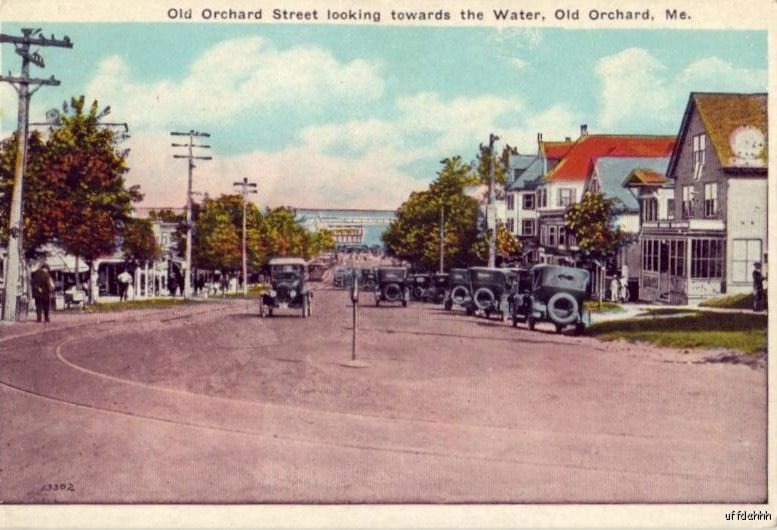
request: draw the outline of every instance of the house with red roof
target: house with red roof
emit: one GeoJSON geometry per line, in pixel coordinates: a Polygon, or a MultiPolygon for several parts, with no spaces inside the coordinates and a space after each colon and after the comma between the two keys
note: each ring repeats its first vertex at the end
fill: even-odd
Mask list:
{"type": "MultiPolygon", "coordinates": [[[[655,171],[667,162],[675,144],[675,136],[626,135],[606,134],[588,134],[587,126],[581,126],[581,135],[566,151],[563,157],[547,171],[537,187],[538,210],[539,262],[574,265],[577,247],[573,236],[565,232],[565,214],[569,206],[579,201],[585,192],[592,190],[604,191],[607,196],[621,199],[621,214],[634,214],[637,206],[629,196],[619,197],[622,193],[617,189],[629,173],[635,169],[644,168],[655,171]],[[615,180],[619,185],[613,187],[615,180]],[[607,187],[601,186],[606,181],[607,187]]],[[[635,216],[632,225],[635,232],[638,226],[635,216]]]]}
{"type": "Polygon", "coordinates": [[[645,174],[632,174],[626,184],[639,188],[644,199],[667,189],[673,198],[667,200],[665,216],[659,208],[654,217],[643,218],[640,234],[641,264],[639,283],[640,298],[647,301],[661,301],[677,304],[694,303],[720,294],[748,292],[752,289],[752,272],[756,262],[765,263],[767,258],[768,126],[766,94],[714,93],[690,93],[666,174],[667,182],[662,182],[660,176],[645,174]]]}

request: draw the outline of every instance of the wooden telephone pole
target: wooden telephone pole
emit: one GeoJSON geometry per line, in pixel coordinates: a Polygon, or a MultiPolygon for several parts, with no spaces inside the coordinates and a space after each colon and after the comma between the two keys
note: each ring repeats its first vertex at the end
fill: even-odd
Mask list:
{"type": "Polygon", "coordinates": [[[57,86],[61,83],[52,76],[48,79],[30,78],[30,63],[44,69],[45,65],[43,57],[36,51],[31,51],[31,46],[73,48],[70,39],[66,36],[62,39],[56,39],[53,35],[49,38],[42,36],[40,29],[22,28],[22,37],[0,34],[0,43],[11,43],[15,45],[15,51],[22,59],[20,76],[0,76],[0,81],[11,83],[17,93],[19,100],[18,115],[17,148],[13,188],[10,207],[7,264],[5,275],[5,295],[2,320],[6,322],[16,322],[18,290],[22,272],[21,262],[23,255],[23,184],[25,171],[29,121],[29,107],[31,96],[42,86],[57,86]],[[30,85],[37,87],[31,90],[30,85]]]}
{"type": "Polygon", "coordinates": [[[187,132],[171,132],[171,136],[188,136],[190,142],[186,144],[171,143],[172,147],[184,147],[188,148],[188,155],[174,155],[174,158],[183,158],[188,159],[188,180],[186,198],[186,243],[185,264],[183,294],[186,299],[191,298],[191,264],[192,242],[192,183],[194,164],[193,160],[212,160],[211,156],[194,156],[193,152],[193,148],[210,148],[210,145],[197,145],[193,143],[195,137],[210,137],[209,133],[191,130],[187,132]]]}

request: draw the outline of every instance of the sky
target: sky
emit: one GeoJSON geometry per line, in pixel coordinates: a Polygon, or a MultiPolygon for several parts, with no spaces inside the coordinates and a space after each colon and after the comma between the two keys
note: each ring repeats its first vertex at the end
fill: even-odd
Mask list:
{"type": "MultiPolygon", "coordinates": [[[[457,155],[471,161],[492,132],[522,153],[536,153],[537,132],[547,140],[578,137],[581,123],[593,134],[676,134],[690,91],[766,92],[767,86],[767,37],[765,31],[659,30],[575,30],[553,29],[325,25],[112,23],[42,24],[44,35],[70,36],[74,49],[42,48],[46,68],[31,67],[33,77],[57,77],[62,85],[42,88],[32,97],[30,122],[44,121],[46,111],[79,94],[111,107],[110,121],[128,123],[131,137],[121,144],[129,149],[127,183],[140,185],[145,197],[141,206],[184,206],[187,176],[186,160],[172,158],[184,151],[171,147],[170,131],[207,131],[211,148],[197,153],[214,157],[195,167],[193,190],[214,196],[235,191],[233,183],[245,177],[258,184],[259,193],[250,197],[261,206],[394,209],[414,190],[424,189],[440,169],[440,160],[457,155]]],[[[6,83],[0,83],[0,136],[7,137],[17,126],[17,93],[6,83]]],[[[20,62],[9,43],[1,46],[2,72],[18,75],[20,62]]],[[[20,24],[3,23],[0,32],[20,35],[20,24]]]]}

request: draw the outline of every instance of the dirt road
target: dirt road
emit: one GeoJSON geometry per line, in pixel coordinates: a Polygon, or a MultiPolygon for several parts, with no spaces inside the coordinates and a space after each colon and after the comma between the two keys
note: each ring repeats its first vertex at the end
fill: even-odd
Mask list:
{"type": "Polygon", "coordinates": [[[312,319],[301,319],[294,311],[260,320],[255,302],[223,301],[172,309],[64,319],[47,327],[22,323],[0,340],[0,499],[7,503],[206,502],[225,503],[520,503],[763,502],[766,497],[766,370],[739,365],[690,361],[683,352],[555,334],[550,326],[535,332],[422,304],[376,308],[364,294],[359,311],[357,357],[368,366],[351,369],[351,307],[346,291],[322,289],[316,293],[312,319]]]}

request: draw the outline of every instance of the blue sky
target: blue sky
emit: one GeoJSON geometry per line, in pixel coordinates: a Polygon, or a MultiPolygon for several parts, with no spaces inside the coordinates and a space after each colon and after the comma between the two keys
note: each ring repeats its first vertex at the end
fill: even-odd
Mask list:
{"type": "MultiPolygon", "coordinates": [[[[172,158],[169,131],[194,129],[210,131],[213,161],[200,163],[195,172],[195,190],[215,194],[231,192],[232,182],[246,177],[259,183],[259,204],[331,207],[395,208],[412,190],[424,188],[439,168],[439,160],[458,154],[470,160],[491,131],[523,152],[535,152],[538,131],[547,139],[577,137],[581,123],[587,123],[591,133],[675,134],[690,91],[765,91],[767,82],[767,37],[763,31],[595,30],[397,27],[385,26],[94,23],[42,25],[45,34],[69,35],[74,49],[42,49],[47,65],[43,70],[33,67],[33,75],[61,79],[61,86],[43,88],[33,96],[31,121],[42,121],[46,109],[57,107],[72,95],[84,94],[112,107],[111,121],[128,122],[131,131],[128,182],[141,184],[149,206],[184,204],[186,163],[172,158]]],[[[16,127],[16,93],[4,83],[0,88],[3,137],[16,127]]],[[[2,45],[3,71],[18,72],[19,62],[10,45],[2,45]]],[[[19,24],[3,23],[2,33],[19,34],[19,24]]]]}

